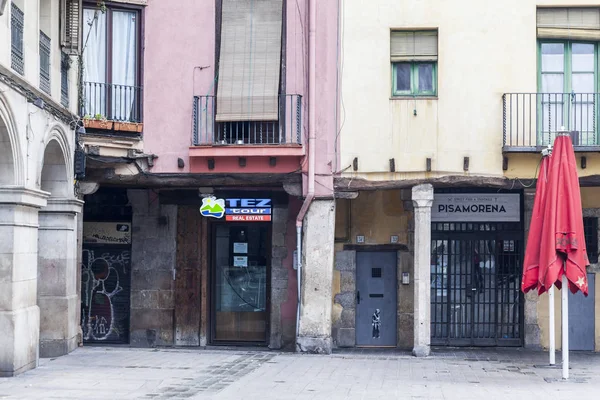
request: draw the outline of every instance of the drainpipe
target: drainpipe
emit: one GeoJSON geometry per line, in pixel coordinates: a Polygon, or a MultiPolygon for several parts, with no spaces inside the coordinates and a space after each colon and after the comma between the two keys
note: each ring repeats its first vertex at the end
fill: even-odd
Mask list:
{"type": "Polygon", "coordinates": [[[308,165],[308,192],[303,204],[298,214],[296,221],[297,245],[297,280],[298,290],[296,326],[296,344],[298,340],[300,315],[301,307],[301,279],[302,257],[302,234],[303,220],[307,212],[314,197],[315,179],[316,122],[316,117],[315,112],[316,106],[315,101],[316,95],[315,91],[316,85],[316,0],[309,0],[309,116],[308,165]]]}

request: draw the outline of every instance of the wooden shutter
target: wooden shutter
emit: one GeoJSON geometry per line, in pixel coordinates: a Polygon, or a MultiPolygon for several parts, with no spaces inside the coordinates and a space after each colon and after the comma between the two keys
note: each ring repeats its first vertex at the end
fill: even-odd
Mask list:
{"type": "Polygon", "coordinates": [[[78,54],[80,46],[80,37],[82,18],[81,19],[82,11],[82,0],[61,0],[61,44],[65,52],[69,54],[78,54]]]}
{"type": "Polygon", "coordinates": [[[600,40],[600,8],[537,8],[537,38],[556,39],[587,40],[600,40]]]}
{"type": "Polygon", "coordinates": [[[390,52],[391,62],[412,61],[436,61],[438,54],[438,45],[437,41],[438,37],[437,31],[391,31],[390,52]]]}
{"type": "Polygon", "coordinates": [[[223,0],[222,9],[222,23],[217,98],[217,121],[270,121],[278,119],[278,107],[281,55],[283,0],[223,0]]]}

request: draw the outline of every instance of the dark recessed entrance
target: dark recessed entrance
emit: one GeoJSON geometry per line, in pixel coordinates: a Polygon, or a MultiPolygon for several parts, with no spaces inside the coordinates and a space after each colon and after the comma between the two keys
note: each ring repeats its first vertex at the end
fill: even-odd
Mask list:
{"type": "Polygon", "coordinates": [[[241,224],[227,223],[215,223],[212,228],[213,252],[211,259],[212,292],[211,323],[211,343],[216,344],[239,343],[266,344],[267,340],[269,315],[270,271],[271,246],[270,239],[270,224],[254,223],[241,224]]]}

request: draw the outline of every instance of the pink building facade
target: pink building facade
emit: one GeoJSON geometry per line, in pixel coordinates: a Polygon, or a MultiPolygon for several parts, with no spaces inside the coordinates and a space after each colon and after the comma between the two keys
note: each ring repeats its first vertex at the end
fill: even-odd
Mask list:
{"type": "MultiPolygon", "coordinates": [[[[140,346],[170,345],[189,346],[248,344],[313,352],[331,351],[331,285],[334,251],[335,202],[333,192],[333,173],[337,166],[336,137],[338,125],[338,2],[306,0],[180,0],[176,2],[149,0],[144,6],[131,2],[107,2],[108,11],[90,20],[90,53],[105,46],[108,55],[126,38],[135,64],[130,78],[120,72],[118,55],[107,57],[106,74],[95,74],[106,91],[94,96],[96,83],[84,83],[88,97],[98,99],[112,124],[111,130],[88,123],[82,136],[88,156],[85,177],[80,183],[86,200],[83,225],[82,326],[84,342],[125,343],[140,346]],[[116,289],[98,296],[97,282],[101,281],[116,289]],[[114,109],[126,107],[125,120],[114,109]],[[122,86],[135,96],[122,95],[122,86]]],[[[95,2],[84,3],[84,19],[94,17],[95,2]]],[[[97,115],[92,109],[81,114],[97,115]]]]}

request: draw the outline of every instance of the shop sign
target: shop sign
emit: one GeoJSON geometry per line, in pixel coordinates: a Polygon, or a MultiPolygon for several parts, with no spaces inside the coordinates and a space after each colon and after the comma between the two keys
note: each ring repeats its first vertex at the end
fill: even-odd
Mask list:
{"type": "Polygon", "coordinates": [[[516,222],[520,221],[520,195],[512,193],[510,194],[487,193],[479,194],[461,193],[459,194],[435,194],[432,207],[432,214],[431,218],[432,222],[516,222]]]}
{"type": "Polygon", "coordinates": [[[109,244],[131,244],[131,224],[123,222],[85,222],[83,228],[83,243],[109,244]]]}
{"type": "Polygon", "coordinates": [[[225,217],[225,221],[242,222],[266,222],[271,221],[271,216],[272,210],[271,203],[271,199],[239,198],[234,198],[218,199],[214,196],[203,198],[200,212],[202,216],[218,219],[225,217]]]}

